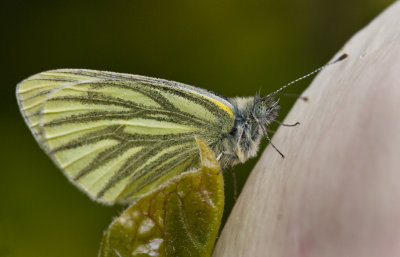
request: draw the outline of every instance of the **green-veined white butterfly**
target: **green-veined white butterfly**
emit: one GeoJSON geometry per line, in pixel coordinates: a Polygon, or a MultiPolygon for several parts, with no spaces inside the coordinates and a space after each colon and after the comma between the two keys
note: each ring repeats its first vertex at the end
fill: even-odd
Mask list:
{"type": "MultiPolygon", "coordinates": [[[[256,155],[262,134],[270,141],[265,127],[275,120],[278,114],[279,106],[275,96],[290,83],[265,97],[227,98],[206,90],[181,83],[142,76],[101,71],[77,69],[60,69],[43,72],[32,76],[21,82],[17,87],[17,99],[24,118],[40,145],[72,182],[95,199],[105,203],[128,202],[144,193],[151,191],[183,171],[196,166],[199,162],[198,151],[194,136],[200,136],[214,151],[222,165],[234,165],[256,155]]],[[[320,70],[324,66],[294,82],[293,83],[320,70]]],[[[338,60],[344,59],[343,55],[338,60]]]]}

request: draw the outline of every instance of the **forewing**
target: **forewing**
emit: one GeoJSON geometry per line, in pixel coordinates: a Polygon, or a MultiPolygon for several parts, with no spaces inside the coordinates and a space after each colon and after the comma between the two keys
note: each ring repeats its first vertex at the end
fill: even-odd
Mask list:
{"type": "Polygon", "coordinates": [[[21,111],[27,123],[38,142],[69,179],[93,198],[108,203],[129,201],[141,194],[149,192],[174,176],[188,169],[196,166],[199,162],[194,136],[199,136],[216,149],[220,148],[221,137],[232,129],[234,120],[230,105],[222,98],[210,92],[180,83],[134,75],[88,70],[67,70],[49,71],[37,74],[21,82],[17,88],[17,96],[21,111]]]}

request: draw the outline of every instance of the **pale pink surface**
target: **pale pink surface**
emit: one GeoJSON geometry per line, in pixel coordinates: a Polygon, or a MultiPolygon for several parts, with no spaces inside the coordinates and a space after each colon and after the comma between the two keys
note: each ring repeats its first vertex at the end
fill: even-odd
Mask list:
{"type": "Polygon", "coordinates": [[[310,103],[298,101],[285,120],[286,124],[300,121],[301,125],[295,128],[280,128],[272,139],[286,157],[282,160],[272,147],[268,147],[249,178],[216,246],[213,257],[253,256],[294,257],[298,256],[317,257],[400,256],[400,2],[396,2],[350,40],[339,52],[337,56],[345,52],[350,55],[346,60],[322,71],[303,94],[311,99],[310,103]]]}

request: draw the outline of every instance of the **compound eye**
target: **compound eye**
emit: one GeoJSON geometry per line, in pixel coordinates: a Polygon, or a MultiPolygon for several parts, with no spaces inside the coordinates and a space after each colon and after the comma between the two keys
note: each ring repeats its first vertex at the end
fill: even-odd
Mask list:
{"type": "Polygon", "coordinates": [[[256,115],[258,118],[263,117],[264,113],[265,115],[265,111],[266,111],[264,106],[260,105],[258,107],[257,105],[256,111],[256,115]]]}

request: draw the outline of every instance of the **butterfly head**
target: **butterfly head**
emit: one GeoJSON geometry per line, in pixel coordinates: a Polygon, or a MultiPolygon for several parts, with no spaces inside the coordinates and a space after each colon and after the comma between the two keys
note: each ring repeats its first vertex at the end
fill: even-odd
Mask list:
{"type": "Polygon", "coordinates": [[[267,126],[276,119],[277,115],[278,117],[279,107],[279,99],[275,100],[274,95],[269,95],[265,97],[261,97],[257,95],[256,95],[254,99],[254,103],[252,109],[252,115],[255,121],[261,126],[267,126]]]}
{"type": "Polygon", "coordinates": [[[233,131],[231,132],[230,143],[225,152],[233,152],[235,156],[228,158],[231,165],[244,162],[250,158],[256,156],[260,141],[264,133],[263,130],[266,130],[266,127],[274,121],[278,115],[279,107],[279,100],[275,100],[274,95],[264,97],[260,97],[258,94],[254,97],[249,97],[245,98],[237,97],[230,100],[235,107],[235,125],[233,131]]]}

